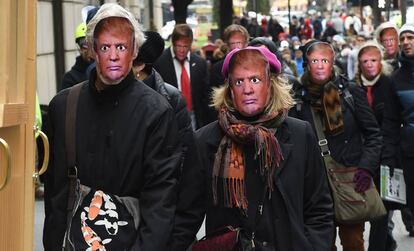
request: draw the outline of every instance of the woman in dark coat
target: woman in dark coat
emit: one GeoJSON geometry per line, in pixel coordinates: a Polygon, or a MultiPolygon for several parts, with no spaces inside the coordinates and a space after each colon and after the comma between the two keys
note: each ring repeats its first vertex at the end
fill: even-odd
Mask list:
{"type": "Polygon", "coordinates": [[[313,131],[308,123],[288,117],[287,110],[294,104],[285,81],[278,77],[280,73],[280,61],[265,47],[248,47],[244,49],[235,49],[227,55],[223,65],[222,73],[226,80],[225,85],[214,90],[213,105],[219,112],[219,120],[207,125],[196,132],[196,137],[206,180],[206,231],[207,235],[225,226],[242,227],[245,238],[253,240],[260,250],[329,250],[333,235],[333,213],[332,202],[327,183],[327,179],[313,131]]]}
{"type": "MultiPolygon", "coordinates": [[[[355,192],[364,193],[371,185],[372,176],[376,173],[379,166],[381,147],[381,137],[377,122],[369,106],[364,92],[357,86],[336,72],[334,66],[334,50],[329,43],[313,40],[303,46],[305,71],[301,79],[302,87],[296,90],[297,106],[291,109],[289,115],[307,121],[313,124],[312,111],[323,119],[323,129],[329,149],[329,155],[338,163],[346,167],[358,167],[357,171],[354,177],[355,185],[355,192]]],[[[344,224],[337,223],[342,246],[344,251],[364,251],[364,245],[363,235],[364,229],[364,221],[356,223],[344,224]]],[[[333,250],[336,250],[335,241],[333,241],[333,250]]],[[[332,165],[325,168],[332,168],[332,165]]]]}

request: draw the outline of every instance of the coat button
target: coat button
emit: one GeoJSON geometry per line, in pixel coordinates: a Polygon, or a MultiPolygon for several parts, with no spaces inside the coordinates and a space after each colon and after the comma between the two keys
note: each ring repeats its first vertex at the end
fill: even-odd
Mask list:
{"type": "Polygon", "coordinates": [[[114,107],[117,107],[119,103],[118,100],[114,102],[114,107]]]}
{"type": "Polygon", "coordinates": [[[262,243],[263,247],[264,247],[268,246],[268,242],[265,241],[262,243]]]}

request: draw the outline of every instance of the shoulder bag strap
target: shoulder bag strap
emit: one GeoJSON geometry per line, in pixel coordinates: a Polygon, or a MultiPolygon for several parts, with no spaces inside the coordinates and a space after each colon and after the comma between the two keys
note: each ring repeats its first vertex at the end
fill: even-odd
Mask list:
{"type": "Polygon", "coordinates": [[[316,131],[318,140],[318,144],[321,150],[321,154],[324,160],[327,169],[327,156],[330,156],[330,152],[327,139],[323,131],[323,127],[320,114],[316,113],[312,107],[310,107],[312,117],[316,131]]]}
{"type": "Polygon", "coordinates": [[[76,162],[76,116],[79,97],[82,86],[88,81],[84,81],[72,87],[69,91],[67,98],[66,107],[65,130],[65,137],[67,164],[68,169],[67,171],[67,175],[69,182],[68,196],[67,213],[67,220],[68,226],[71,221],[72,217],[72,211],[74,206],[76,190],[77,175],[76,162]]]}

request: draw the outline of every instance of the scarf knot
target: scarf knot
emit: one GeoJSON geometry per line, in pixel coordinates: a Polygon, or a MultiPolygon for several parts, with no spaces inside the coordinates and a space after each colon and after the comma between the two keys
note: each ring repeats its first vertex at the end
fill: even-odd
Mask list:
{"type": "Polygon", "coordinates": [[[219,124],[225,133],[221,141],[216,154],[213,169],[213,182],[212,184],[214,204],[221,204],[225,207],[234,207],[246,210],[248,204],[245,193],[245,162],[243,149],[243,145],[254,145],[255,149],[255,159],[259,159],[259,168],[260,174],[264,179],[269,190],[273,192],[273,176],[276,168],[279,167],[280,163],[283,158],[279,144],[275,134],[277,129],[287,116],[287,110],[273,114],[264,114],[254,121],[246,121],[238,119],[224,107],[219,112],[219,124]]]}

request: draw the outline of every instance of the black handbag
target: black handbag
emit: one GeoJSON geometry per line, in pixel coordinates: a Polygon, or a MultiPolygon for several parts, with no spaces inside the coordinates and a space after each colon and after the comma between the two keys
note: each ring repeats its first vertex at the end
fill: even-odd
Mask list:
{"type": "Polygon", "coordinates": [[[320,115],[314,111],[311,106],[311,111],[318,139],[318,143],[321,149],[321,154],[324,161],[334,205],[335,218],[336,222],[346,224],[358,223],[372,220],[385,215],[386,211],[384,205],[372,180],[369,189],[362,193],[355,192],[355,187],[354,176],[357,170],[357,167],[346,167],[334,160],[331,156],[327,141],[324,134],[320,115]]]}
{"type": "Polygon", "coordinates": [[[267,242],[259,242],[255,237],[256,224],[257,225],[260,218],[263,214],[264,203],[267,192],[267,186],[264,186],[264,189],[262,199],[259,203],[257,208],[252,231],[249,233],[244,229],[240,227],[236,228],[229,226],[224,227],[214,231],[200,240],[193,244],[191,250],[194,251],[275,251],[274,247],[267,242]]]}

